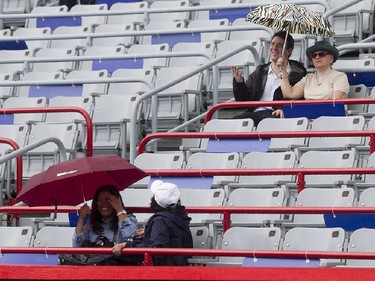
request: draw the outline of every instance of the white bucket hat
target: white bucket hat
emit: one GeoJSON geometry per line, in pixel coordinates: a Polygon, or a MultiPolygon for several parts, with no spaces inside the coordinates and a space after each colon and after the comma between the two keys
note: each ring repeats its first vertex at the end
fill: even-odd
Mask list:
{"type": "Polygon", "coordinates": [[[177,204],[177,203],[180,199],[180,191],[176,185],[172,183],[166,182],[164,182],[160,180],[155,180],[151,185],[151,190],[154,195],[155,200],[157,204],[164,208],[166,208],[171,205],[177,204]]]}

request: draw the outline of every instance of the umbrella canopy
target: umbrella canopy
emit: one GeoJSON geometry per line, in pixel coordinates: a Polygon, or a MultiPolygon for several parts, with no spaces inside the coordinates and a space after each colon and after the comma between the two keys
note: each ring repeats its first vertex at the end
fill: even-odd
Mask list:
{"type": "Polygon", "coordinates": [[[287,3],[278,3],[276,4],[262,5],[257,7],[247,15],[246,21],[265,26],[277,30],[287,31],[288,33],[305,34],[320,36],[325,37],[330,37],[334,35],[334,31],[332,26],[326,18],[315,12],[309,9],[299,5],[287,3]]]}
{"type": "Polygon", "coordinates": [[[45,171],[31,177],[17,196],[17,201],[22,201],[29,206],[73,205],[77,205],[93,198],[96,189],[102,185],[114,185],[121,191],[133,183],[147,176],[145,172],[138,168],[119,156],[97,156],[95,157],[85,157],[67,161],[51,166],[45,171]]]}

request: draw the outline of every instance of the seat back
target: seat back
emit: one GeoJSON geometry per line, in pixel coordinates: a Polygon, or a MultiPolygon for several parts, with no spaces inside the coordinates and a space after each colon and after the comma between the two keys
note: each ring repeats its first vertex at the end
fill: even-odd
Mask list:
{"type": "MultiPolygon", "coordinates": [[[[375,233],[375,229],[364,228],[360,228],[351,233],[348,244],[348,252],[375,252],[375,239],[374,241],[375,233]]],[[[346,259],[346,266],[361,267],[375,267],[375,260],[357,259],[346,259]]]]}
{"type": "MultiPolygon", "coordinates": [[[[211,153],[197,152],[188,157],[186,165],[186,169],[195,169],[199,170],[204,169],[237,169],[239,162],[239,153],[211,153]]],[[[227,176],[214,176],[213,185],[217,185],[227,183],[235,182],[236,176],[229,175],[227,176]]]]}
{"type": "MultiPolygon", "coordinates": [[[[97,37],[93,38],[92,42],[92,46],[114,46],[118,45],[129,46],[133,44],[134,40],[133,36],[107,36],[105,37],[97,37]]],[[[106,33],[123,33],[128,32],[133,30],[133,25],[129,24],[101,24],[96,27],[94,31],[94,34],[106,33]]]]}
{"type": "MultiPolygon", "coordinates": [[[[134,165],[144,170],[151,169],[181,169],[184,164],[184,158],[182,153],[178,152],[176,153],[143,153],[138,155],[134,160],[134,165]]],[[[137,187],[147,187],[150,179],[150,177],[146,177],[131,185],[137,187]]]]}
{"type": "MultiPolygon", "coordinates": [[[[120,193],[125,206],[128,207],[150,207],[151,197],[152,199],[153,195],[150,189],[128,188],[127,188],[120,192],[120,193]]],[[[138,221],[138,224],[143,225],[145,225],[148,220],[152,215],[151,213],[134,213],[138,221]]]]}
{"type": "MultiPolygon", "coordinates": [[[[37,97],[33,98],[25,97],[10,97],[4,102],[3,107],[4,108],[31,108],[46,107],[47,105],[47,99],[44,97],[37,97]]],[[[14,117],[14,124],[23,124],[29,122],[27,121],[34,122],[40,122],[44,121],[45,117],[45,113],[27,113],[23,114],[15,114],[14,117]]]]}
{"type": "MultiPolygon", "coordinates": [[[[181,188],[181,204],[187,207],[218,207],[223,206],[225,197],[224,189],[199,189],[185,188],[181,188]]],[[[192,225],[206,225],[211,222],[220,222],[220,214],[212,214],[206,213],[198,214],[188,214],[192,219],[190,223],[192,225]]]]}
{"type": "MultiPolygon", "coordinates": [[[[354,203],[355,193],[354,189],[350,188],[339,188],[335,189],[331,188],[314,188],[306,188],[298,193],[295,205],[297,207],[353,207],[354,203]]],[[[323,214],[294,214],[293,222],[299,224],[309,224],[324,225],[324,218],[323,214]]]]}
{"type": "MultiPolygon", "coordinates": [[[[363,130],[365,125],[365,118],[359,115],[357,116],[343,116],[339,117],[327,116],[322,116],[314,120],[312,124],[311,131],[323,131],[342,130],[346,130],[350,131],[355,130],[363,130]]],[[[363,139],[360,137],[309,137],[308,147],[311,149],[337,149],[339,150],[346,149],[363,144],[363,139]]]]}
{"type": "MultiPolygon", "coordinates": [[[[26,37],[30,36],[30,37],[34,36],[38,37],[51,35],[53,30],[49,27],[45,27],[37,28],[36,27],[32,28],[24,28],[20,27],[22,28],[18,28],[14,31],[13,36],[18,37],[16,36],[22,37],[26,37]]],[[[26,40],[25,42],[29,50],[31,50],[41,48],[46,48],[50,46],[49,41],[50,40],[26,40]]]]}
{"type": "MultiPolygon", "coordinates": [[[[197,20],[191,21],[188,25],[187,30],[191,29],[204,28],[219,28],[229,26],[229,20],[227,19],[216,19],[214,20],[197,20]]],[[[228,36],[228,32],[226,31],[217,31],[213,32],[203,32],[200,34],[201,42],[208,42],[223,41],[227,40],[228,36]]]]}
{"type": "MultiPolygon", "coordinates": [[[[119,68],[119,64],[121,65],[122,58],[119,58],[119,60],[110,60],[94,59],[90,59],[86,60],[81,63],[80,70],[84,70],[88,71],[95,70],[101,70],[105,69],[110,73],[119,68]]],[[[110,46],[93,46],[87,48],[83,55],[88,57],[93,56],[99,57],[104,54],[114,56],[118,55],[120,56],[125,54],[125,46],[117,46],[114,45],[110,46]]]]}
{"type": "MultiPolygon", "coordinates": [[[[251,152],[246,154],[243,159],[241,164],[241,168],[250,169],[284,169],[282,168],[290,169],[296,167],[296,157],[295,152],[275,152],[271,153],[267,152],[251,152]]],[[[288,182],[293,182],[295,178],[294,175],[271,175],[263,176],[239,176],[239,184],[250,184],[255,187],[264,186],[274,186],[288,182]]]]}
{"type": "Polygon", "coordinates": [[[136,69],[132,69],[117,69],[112,73],[111,78],[134,78],[138,79],[138,81],[130,82],[109,83],[107,95],[139,95],[149,91],[152,89],[153,85],[154,70],[148,68],[136,69]],[[145,82],[137,82],[140,80],[145,82]]]}
{"type": "Polygon", "coordinates": [[[0,226],[0,235],[3,239],[0,239],[0,246],[3,247],[28,247],[32,246],[32,239],[33,231],[31,227],[29,226],[10,226],[12,227],[4,226],[0,226]]]}
{"type": "MultiPolygon", "coordinates": [[[[355,155],[353,151],[315,151],[311,150],[306,152],[300,157],[299,168],[350,168],[355,167],[355,155]]],[[[313,185],[318,185],[322,187],[327,186],[333,186],[339,184],[343,184],[351,179],[351,174],[345,174],[341,175],[305,175],[306,186],[313,185]]]]}
{"type": "Polygon", "coordinates": [[[140,54],[140,59],[143,60],[143,69],[148,68],[154,68],[154,67],[158,68],[167,66],[168,61],[168,57],[154,58],[142,58],[142,54],[153,54],[168,53],[169,51],[169,47],[167,43],[163,43],[161,44],[135,44],[129,47],[127,53],[130,54],[134,55],[134,60],[138,59],[137,58],[137,55],[140,54]]]}
{"type": "MultiPolygon", "coordinates": [[[[266,118],[260,121],[257,127],[257,131],[262,132],[285,131],[285,132],[292,131],[306,131],[309,125],[309,120],[303,116],[298,118],[287,118],[283,119],[273,118],[266,118]]],[[[269,151],[283,151],[291,149],[305,146],[306,138],[302,137],[300,138],[272,138],[269,148],[269,151]]]]}
{"type": "Polygon", "coordinates": [[[72,48],[42,48],[36,52],[35,57],[43,59],[49,58],[49,62],[37,62],[31,63],[32,71],[43,72],[56,72],[60,71],[67,72],[73,70],[75,67],[75,62],[69,59],[75,56],[75,50],[72,48]],[[59,58],[57,59],[65,58],[65,61],[54,61],[54,58],[59,58]]]}
{"type": "Polygon", "coordinates": [[[286,232],[284,240],[283,242],[282,250],[291,251],[343,251],[343,246],[345,238],[345,233],[344,229],[340,228],[319,228],[299,227],[295,227],[286,232]]]}
{"type": "MultiPolygon", "coordinates": [[[[278,250],[280,242],[281,236],[281,230],[276,227],[255,228],[241,227],[232,227],[224,233],[220,248],[224,250],[278,250]]],[[[218,264],[232,265],[236,265],[238,266],[242,265],[244,257],[219,257],[218,264]]]]}
{"type": "MultiPolygon", "coordinates": [[[[254,207],[258,206],[265,207],[281,207],[285,205],[286,198],[285,191],[281,188],[262,189],[252,188],[239,188],[232,191],[229,195],[227,206],[234,207],[254,207]]],[[[281,214],[231,214],[231,221],[232,225],[257,225],[261,226],[281,219],[281,214]]]]}
{"type": "Polygon", "coordinates": [[[34,242],[34,247],[71,247],[73,242],[73,235],[75,231],[75,227],[51,226],[43,226],[36,234],[34,242]]]}
{"type": "MultiPolygon", "coordinates": [[[[141,14],[132,14],[112,15],[108,15],[107,18],[107,24],[133,24],[133,25],[137,24],[144,23],[145,19],[144,17],[145,17],[144,13],[139,13],[141,14]]],[[[137,2],[119,2],[115,3],[110,7],[110,11],[116,11],[143,10],[147,10],[149,5],[147,1],[141,1],[137,2]]]]}

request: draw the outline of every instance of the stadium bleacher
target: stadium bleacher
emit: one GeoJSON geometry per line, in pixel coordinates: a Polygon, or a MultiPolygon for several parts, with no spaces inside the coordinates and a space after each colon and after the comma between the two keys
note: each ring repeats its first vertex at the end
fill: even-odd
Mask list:
{"type": "MultiPolygon", "coordinates": [[[[375,111],[372,104],[346,104],[346,116],[299,117],[280,119],[265,119],[256,128],[250,120],[232,120],[230,114],[236,111],[219,111],[210,122],[203,123],[208,110],[217,103],[230,101],[232,97],[232,65],[239,65],[247,76],[259,63],[268,62],[268,47],[273,30],[245,22],[246,14],[259,3],[253,0],[198,0],[98,1],[92,5],[75,4],[71,9],[55,0],[0,0],[0,15],[15,14],[14,18],[0,18],[0,108],[75,106],[86,110],[92,119],[94,155],[118,154],[145,170],[164,170],[185,171],[263,169],[322,169],[373,168],[375,152],[371,151],[368,136],[334,137],[300,137],[256,139],[245,138],[225,140],[221,138],[184,139],[183,132],[238,133],[342,131],[357,131],[374,130],[375,111]],[[182,132],[181,138],[159,139],[133,158],[136,148],[144,137],[156,132],[182,132]],[[213,67],[205,65],[231,52],[231,56],[221,60],[213,67]],[[238,53],[233,52],[237,47],[251,45],[238,53]]],[[[373,230],[365,227],[350,231],[326,226],[322,213],[251,213],[230,215],[228,231],[223,225],[228,221],[225,213],[193,213],[191,229],[196,250],[244,250],[253,251],[251,256],[191,256],[190,263],[202,271],[207,268],[238,267],[254,269],[257,259],[256,251],[303,251],[306,257],[290,267],[308,266],[308,251],[330,251],[346,254],[356,252],[372,252],[373,230]]],[[[276,173],[265,175],[232,175],[164,177],[182,184],[182,205],[187,207],[236,208],[274,207],[293,208],[333,208],[348,207],[373,207],[373,174],[309,174],[304,177],[304,191],[296,193],[301,179],[296,174],[280,175],[276,173]]],[[[332,67],[347,73],[351,87],[349,99],[373,98],[375,93],[373,42],[375,0],[364,0],[346,7],[350,3],[330,0],[307,5],[321,14],[330,15],[336,33],[335,40],[341,56],[332,67]]],[[[84,156],[87,148],[86,124],[79,113],[36,113],[0,116],[0,137],[14,139],[22,148],[48,137],[59,137],[67,150],[67,159],[84,156]]],[[[1,235],[1,247],[25,247],[32,248],[70,246],[68,237],[73,231],[65,212],[60,219],[53,219],[49,212],[44,216],[22,215],[10,222],[2,218],[1,235]],[[64,235],[64,240],[49,239],[56,235],[64,235]]],[[[55,144],[49,143],[23,154],[22,182],[61,160],[55,144]]],[[[0,162],[0,201],[5,206],[13,203],[17,168],[14,161],[0,162]]],[[[126,207],[149,207],[149,183],[156,179],[154,175],[138,182],[123,191],[126,207]]],[[[324,257],[313,266],[340,268],[357,267],[374,268],[374,259],[330,258],[324,257]]],[[[297,40],[294,57],[312,71],[304,50],[316,41],[319,37],[293,34],[297,40]]],[[[7,144],[0,144],[0,159],[12,151],[7,144]]],[[[143,226],[150,214],[139,212],[139,225],[143,226]]],[[[3,260],[0,248],[0,264],[13,264],[15,259],[3,260]]],[[[51,255],[50,263],[56,265],[56,257],[51,255]]],[[[25,255],[25,263],[32,262],[25,255]]]]}

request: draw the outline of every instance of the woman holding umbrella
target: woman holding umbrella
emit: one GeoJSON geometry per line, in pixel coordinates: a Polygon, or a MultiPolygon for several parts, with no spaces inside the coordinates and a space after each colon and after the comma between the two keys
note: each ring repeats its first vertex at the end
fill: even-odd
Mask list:
{"type": "Polygon", "coordinates": [[[121,196],[117,188],[111,185],[105,185],[98,188],[95,193],[92,203],[92,209],[86,203],[80,208],[78,221],[73,238],[73,247],[81,247],[86,245],[93,246],[112,246],[116,243],[120,243],[126,241],[136,233],[137,227],[137,219],[132,215],[125,212],[121,196]],[[85,225],[84,221],[87,215],[89,216],[89,220],[85,225]]]}
{"type": "Polygon", "coordinates": [[[344,72],[340,72],[333,69],[332,68],[333,63],[337,60],[339,53],[337,49],[329,43],[325,41],[318,41],[317,43],[306,50],[306,56],[311,59],[316,71],[313,73],[309,73],[293,86],[290,84],[286,70],[287,58],[281,56],[278,60],[278,63],[281,67],[282,80],[281,81],[281,88],[284,98],[295,99],[305,98],[307,100],[330,99],[340,99],[347,98],[350,88],[347,76],[344,72]]]}

